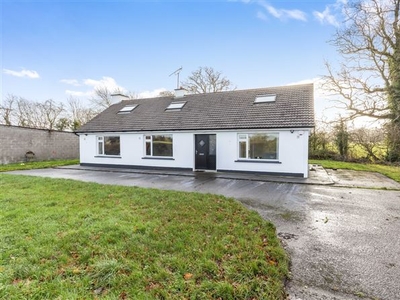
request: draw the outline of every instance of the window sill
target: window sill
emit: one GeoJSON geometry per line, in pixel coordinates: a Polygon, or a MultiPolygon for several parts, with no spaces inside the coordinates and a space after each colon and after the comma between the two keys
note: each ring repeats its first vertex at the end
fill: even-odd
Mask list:
{"type": "Polygon", "coordinates": [[[97,158],[122,158],[121,156],[113,155],[98,155],[93,157],[97,158]]]}
{"type": "Polygon", "coordinates": [[[157,157],[145,156],[147,157],[142,157],[142,159],[158,160],[176,160],[172,157],[157,157]]]}
{"type": "Polygon", "coordinates": [[[242,159],[238,160],[235,160],[235,162],[246,163],[260,163],[277,164],[281,164],[281,162],[276,160],[265,160],[259,159],[247,160],[242,159]]]}

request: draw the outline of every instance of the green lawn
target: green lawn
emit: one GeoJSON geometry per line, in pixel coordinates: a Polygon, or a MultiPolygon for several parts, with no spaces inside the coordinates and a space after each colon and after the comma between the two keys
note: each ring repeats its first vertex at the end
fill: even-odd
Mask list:
{"type": "Polygon", "coordinates": [[[337,161],[327,160],[309,160],[309,164],[319,164],[325,168],[332,169],[346,169],[360,171],[378,172],[400,183],[400,166],[395,166],[375,164],[368,164],[354,163],[337,161]]]}
{"type": "Polygon", "coordinates": [[[79,164],[79,159],[74,159],[76,160],[55,160],[47,161],[31,162],[17,163],[2,165],[0,165],[0,172],[10,171],[17,170],[39,169],[46,168],[50,168],[60,166],[79,164]]]}
{"type": "Polygon", "coordinates": [[[189,193],[96,184],[76,181],[0,174],[0,299],[257,299],[285,299],[283,282],[288,272],[288,259],[276,236],[274,226],[260,217],[257,213],[248,210],[235,200],[210,194],[189,193]]]}

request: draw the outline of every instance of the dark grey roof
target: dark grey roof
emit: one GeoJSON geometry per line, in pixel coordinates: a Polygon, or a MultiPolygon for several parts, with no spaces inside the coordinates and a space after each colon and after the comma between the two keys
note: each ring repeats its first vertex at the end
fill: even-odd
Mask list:
{"type": "Polygon", "coordinates": [[[182,98],[175,98],[170,96],[146,99],[125,100],[111,106],[80,128],[77,132],[156,131],[226,129],[261,129],[284,128],[308,128],[314,126],[314,113],[313,84],[308,84],[298,85],[222,92],[214,93],[186,95],[182,98]],[[275,102],[254,104],[256,95],[273,94],[277,95],[275,102]],[[166,111],[167,106],[173,101],[188,101],[180,111],[166,111]],[[139,104],[131,113],[123,114],[117,114],[125,105],[139,104]]]}

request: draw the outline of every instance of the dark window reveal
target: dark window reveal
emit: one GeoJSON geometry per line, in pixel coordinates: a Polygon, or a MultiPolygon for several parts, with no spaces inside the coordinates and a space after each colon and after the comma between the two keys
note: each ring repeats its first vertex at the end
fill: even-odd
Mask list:
{"type": "Polygon", "coordinates": [[[149,135],[145,136],[145,152],[146,156],[165,157],[173,157],[173,139],[172,135],[171,135],[165,134],[167,135],[149,135]]]}
{"type": "Polygon", "coordinates": [[[101,136],[97,137],[97,143],[98,143],[97,147],[98,151],[97,155],[102,155],[119,156],[120,154],[120,137],[118,136],[101,136]]]}

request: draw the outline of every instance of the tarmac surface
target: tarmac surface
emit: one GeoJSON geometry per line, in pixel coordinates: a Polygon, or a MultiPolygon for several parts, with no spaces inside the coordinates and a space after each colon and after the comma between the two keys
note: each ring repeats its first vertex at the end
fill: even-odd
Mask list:
{"type": "Polygon", "coordinates": [[[100,183],[219,194],[235,198],[249,208],[256,211],[263,217],[276,225],[278,235],[291,258],[291,277],[286,286],[290,300],[317,300],[372,299],[393,300],[400,299],[400,184],[377,173],[336,170],[325,170],[318,166],[312,166],[309,179],[249,174],[219,173],[174,172],[70,166],[56,169],[47,169],[7,172],[11,174],[17,174],[58,178],[65,178],[100,183]]]}

